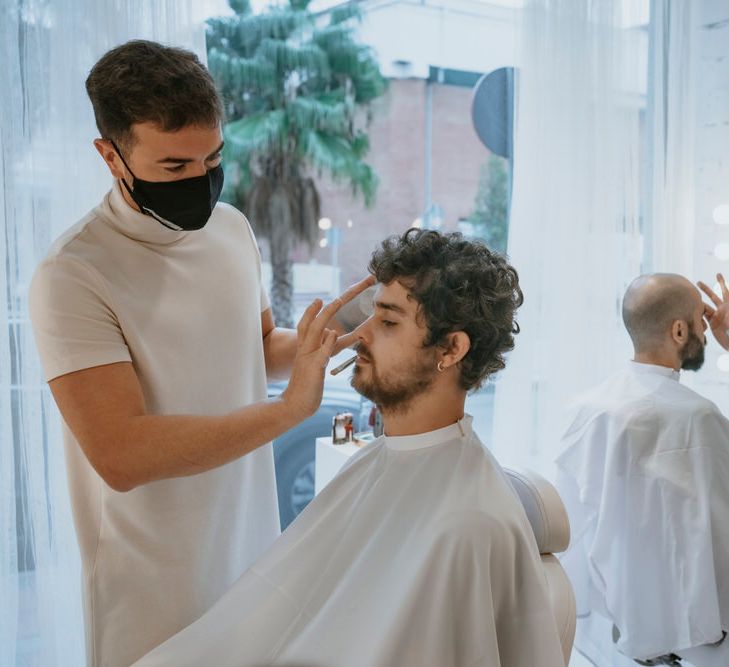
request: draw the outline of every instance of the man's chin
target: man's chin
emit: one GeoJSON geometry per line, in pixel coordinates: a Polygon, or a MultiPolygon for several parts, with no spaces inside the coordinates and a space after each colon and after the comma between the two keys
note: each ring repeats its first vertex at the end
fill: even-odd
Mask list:
{"type": "Polygon", "coordinates": [[[368,393],[368,389],[367,385],[363,380],[361,373],[356,367],[350,379],[350,386],[356,391],[364,397],[369,399],[368,393]]]}

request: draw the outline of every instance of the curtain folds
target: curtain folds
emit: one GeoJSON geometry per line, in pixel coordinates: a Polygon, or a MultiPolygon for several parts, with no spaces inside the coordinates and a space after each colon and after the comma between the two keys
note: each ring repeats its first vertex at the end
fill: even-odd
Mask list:
{"type": "Polygon", "coordinates": [[[3,226],[0,236],[0,317],[0,666],[76,667],[85,663],[78,552],[69,506],[59,418],[41,372],[27,313],[27,289],[35,267],[47,251],[51,241],[97,203],[110,185],[110,178],[91,142],[98,135],[83,84],[90,67],[108,49],[131,38],[147,38],[192,49],[205,59],[204,16],[217,13],[224,3],[196,2],[192,0],[1,0],[0,5],[0,173],[0,216],[3,226]]]}
{"type": "Polygon", "coordinates": [[[640,122],[645,102],[646,34],[635,26],[641,19],[633,14],[643,3],[626,0],[530,0],[523,11],[516,105],[514,179],[508,253],[519,273],[526,300],[517,317],[522,329],[502,375],[496,383],[493,450],[504,465],[527,465],[549,475],[559,444],[562,412],[567,398],[604,378],[630,357],[629,342],[621,324],[620,301],[628,282],[640,272],[641,254],[640,219],[641,155],[640,122]]]}

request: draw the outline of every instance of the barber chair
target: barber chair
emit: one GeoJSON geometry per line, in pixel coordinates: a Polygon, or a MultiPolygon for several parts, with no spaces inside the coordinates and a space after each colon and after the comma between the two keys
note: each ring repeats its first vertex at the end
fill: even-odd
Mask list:
{"type": "Polygon", "coordinates": [[[567,513],[560,497],[556,490],[546,479],[531,471],[525,470],[503,469],[522,504],[535,536],[541,557],[548,586],[549,600],[556,621],[566,666],[569,662],[575,635],[576,623],[576,608],[573,590],[566,574],[558,560],[553,554],[566,551],[570,540],[570,527],[567,513]]]}
{"type": "MultiPolygon", "coordinates": [[[[728,632],[724,631],[721,639],[715,643],[688,649],[680,650],[681,655],[671,653],[649,659],[642,660],[635,658],[633,662],[646,667],[651,667],[665,665],[676,667],[685,667],[687,663],[683,660],[689,661],[695,667],[725,667],[729,662],[729,653],[724,643],[728,632]]],[[[620,633],[616,626],[613,626],[613,642],[617,643],[620,637],[620,633]]]]}

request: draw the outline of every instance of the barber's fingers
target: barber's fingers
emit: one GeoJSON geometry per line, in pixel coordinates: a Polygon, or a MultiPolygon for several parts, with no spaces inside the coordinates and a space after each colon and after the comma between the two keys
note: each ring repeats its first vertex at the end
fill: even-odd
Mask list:
{"type": "Polygon", "coordinates": [[[315,318],[311,321],[307,321],[306,340],[307,344],[320,343],[323,332],[327,325],[339,309],[373,284],[375,280],[373,276],[369,276],[350,287],[338,297],[321,309],[315,318]]]}
{"type": "Polygon", "coordinates": [[[300,342],[306,335],[307,331],[321,309],[323,303],[321,299],[317,298],[307,307],[297,325],[297,332],[300,342]]]}
{"type": "Polygon", "coordinates": [[[729,290],[723,275],[718,272],[716,277],[721,289],[722,293],[722,297],[725,301],[729,301],[729,290]]]}
{"type": "Polygon", "coordinates": [[[333,354],[337,340],[337,333],[333,330],[326,329],[324,335],[321,347],[321,351],[323,355],[323,363],[325,367],[329,360],[333,354]]]}
{"type": "Polygon", "coordinates": [[[714,292],[710,287],[701,281],[698,281],[698,286],[709,298],[714,304],[714,305],[718,307],[722,305],[722,300],[714,292]]]}
{"type": "Polygon", "coordinates": [[[341,335],[336,339],[335,350],[334,349],[335,354],[345,349],[350,347],[356,343],[359,335],[355,332],[351,332],[346,334],[341,335]]]}
{"type": "Polygon", "coordinates": [[[374,276],[370,275],[347,288],[339,297],[343,305],[349,302],[371,286],[375,284],[376,280],[374,276]]]}
{"type": "Polygon", "coordinates": [[[372,275],[367,277],[351,286],[331,302],[325,306],[319,314],[315,325],[323,329],[340,308],[351,301],[368,288],[374,284],[375,279],[372,275]]]}

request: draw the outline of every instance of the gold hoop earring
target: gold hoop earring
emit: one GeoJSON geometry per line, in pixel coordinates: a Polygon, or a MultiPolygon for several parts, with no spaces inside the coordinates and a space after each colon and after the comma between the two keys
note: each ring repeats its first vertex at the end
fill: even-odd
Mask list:
{"type": "Polygon", "coordinates": [[[443,360],[439,361],[437,365],[437,369],[439,372],[443,372],[444,369],[443,364],[443,360]]]}

